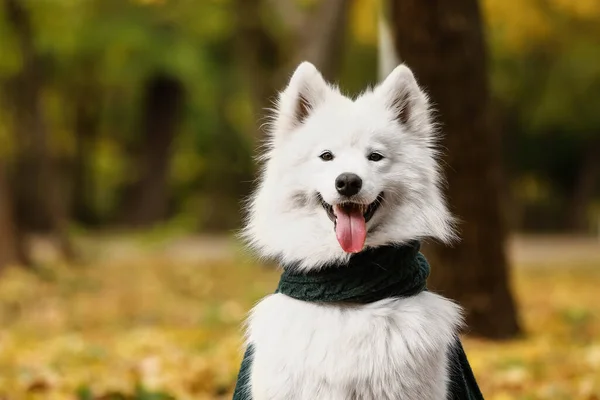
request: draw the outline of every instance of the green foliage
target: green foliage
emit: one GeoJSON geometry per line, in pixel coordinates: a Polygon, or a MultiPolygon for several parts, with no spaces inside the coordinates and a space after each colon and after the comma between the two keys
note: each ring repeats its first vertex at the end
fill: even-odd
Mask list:
{"type": "Polygon", "coordinates": [[[553,131],[573,132],[584,135],[596,134],[600,121],[600,117],[596,111],[600,105],[600,98],[597,94],[600,86],[600,57],[597,50],[600,45],[598,37],[599,30],[594,27],[580,28],[582,21],[571,17],[558,26],[567,25],[553,36],[538,41],[537,46],[517,55],[505,48],[503,43],[492,40],[493,61],[492,80],[494,91],[506,106],[516,111],[524,129],[532,134],[553,131]]]}
{"type": "MultiPolygon", "coordinates": [[[[54,154],[58,157],[72,158],[75,144],[74,129],[75,103],[81,100],[81,93],[98,99],[101,131],[90,160],[95,188],[91,206],[100,217],[110,219],[121,203],[121,189],[138,178],[130,149],[139,147],[142,94],[145,82],[154,74],[160,73],[177,78],[185,88],[186,103],[182,123],[172,151],[175,156],[171,164],[171,189],[179,211],[185,210],[184,204],[194,191],[203,188],[209,192],[218,186],[216,182],[251,179],[251,149],[248,132],[254,124],[250,116],[249,96],[244,95],[231,46],[235,31],[233,4],[228,1],[180,1],[158,2],[110,0],[71,1],[63,0],[29,0],[22,3],[31,17],[35,46],[43,61],[45,103],[54,154]],[[215,183],[202,184],[215,175],[215,183]]],[[[0,62],[0,81],[11,79],[21,68],[17,40],[5,18],[0,15],[0,47],[4,50],[0,62]]],[[[228,191],[226,195],[236,197],[239,193],[228,191]]]]}
{"type": "MultiPolygon", "coordinates": [[[[257,124],[250,86],[239,46],[239,16],[234,0],[21,0],[33,24],[33,41],[43,73],[43,110],[47,120],[52,155],[67,166],[77,154],[75,123],[80,102],[98,112],[98,133],[88,159],[93,190],[88,204],[102,224],[116,220],[127,189],[138,179],[137,153],[142,143],[143,94],[146,81],[158,73],[176,78],[185,89],[185,108],[172,149],[168,183],[170,216],[198,228],[231,228],[239,222],[238,200],[249,191],[255,168],[252,157],[257,146],[254,131],[257,124]],[[225,209],[221,215],[211,217],[205,209],[218,201],[225,209]]],[[[549,195],[562,199],[579,172],[582,149],[600,133],[600,54],[600,8],[594,0],[569,1],[565,0],[482,0],[489,34],[492,90],[500,103],[508,145],[507,156],[514,183],[528,175],[550,183],[549,195]]],[[[377,2],[353,0],[351,6],[342,65],[338,80],[345,91],[354,94],[376,81],[377,41],[377,2]]],[[[0,83],[2,87],[21,71],[22,63],[18,40],[2,6],[0,10],[0,83]]],[[[262,6],[258,25],[276,43],[286,59],[298,51],[293,25],[273,7],[262,6]]],[[[0,157],[11,159],[15,149],[8,106],[0,112],[0,157]]],[[[319,3],[313,0],[297,0],[297,12],[312,12],[319,3]]],[[[258,68],[272,69],[277,58],[266,54],[258,68]]]]}
{"type": "MultiPolygon", "coordinates": [[[[524,206],[547,210],[539,214],[539,224],[556,230],[569,214],[578,212],[568,207],[572,196],[577,196],[579,182],[591,181],[591,190],[584,189],[590,197],[600,195],[600,178],[593,172],[596,167],[589,161],[591,152],[600,152],[600,94],[600,7],[596,1],[534,0],[517,1],[484,0],[491,57],[491,79],[493,92],[502,108],[507,163],[512,174],[513,182],[535,179],[538,185],[547,187],[545,195],[533,202],[523,201],[524,206]]],[[[527,188],[517,184],[515,194],[522,201],[527,188]]],[[[577,206],[592,208],[589,200],[577,206]]]]}

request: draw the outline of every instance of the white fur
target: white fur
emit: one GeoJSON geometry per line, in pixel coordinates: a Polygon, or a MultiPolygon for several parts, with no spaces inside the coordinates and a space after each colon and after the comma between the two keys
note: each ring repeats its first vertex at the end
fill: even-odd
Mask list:
{"type": "Polygon", "coordinates": [[[459,306],[429,291],[412,297],[388,299],[361,306],[307,303],[279,294],[268,296],[255,307],[249,321],[248,342],[253,344],[255,352],[251,374],[251,391],[253,400],[271,399],[376,400],[440,400],[446,398],[447,368],[447,349],[456,340],[456,332],[461,320],[459,306]]]}
{"type": "Polygon", "coordinates": [[[385,195],[383,204],[367,224],[367,229],[378,228],[367,235],[366,246],[370,247],[432,237],[448,243],[453,238],[452,219],[440,190],[441,176],[435,157],[437,136],[431,118],[427,97],[419,88],[411,71],[404,65],[397,67],[382,84],[353,100],[342,95],[337,88],[328,85],[313,65],[305,62],[298,67],[288,86],[281,94],[270,131],[266,152],[262,157],[265,162],[258,188],[249,203],[249,213],[243,236],[263,257],[279,259],[284,262],[299,262],[301,268],[313,268],[349,257],[337,242],[332,223],[317,200],[317,192],[330,204],[340,202],[334,183],[337,176],[344,172],[354,172],[364,180],[360,200],[370,203],[383,191],[385,195]],[[311,104],[311,111],[307,119],[299,124],[295,111],[301,95],[311,104]],[[398,107],[410,107],[410,119],[406,125],[397,121],[398,107]],[[366,158],[371,151],[378,151],[386,157],[381,161],[373,163],[366,158]],[[336,158],[326,163],[318,157],[325,150],[331,151],[336,158]]]}
{"type": "MultiPolygon", "coordinates": [[[[363,179],[363,188],[354,200],[370,204],[383,191],[384,201],[367,225],[366,247],[405,243],[411,240],[431,237],[446,242],[454,238],[453,221],[440,190],[442,179],[436,159],[436,135],[426,95],[420,90],[412,73],[406,66],[400,65],[378,86],[353,99],[343,96],[338,89],[327,84],[312,63],[302,63],[293,75],[287,88],[281,93],[270,129],[259,186],[249,203],[249,213],[243,236],[262,257],[275,258],[284,263],[296,262],[301,270],[317,268],[334,261],[342,261],[350,257],[341,248],[335,237],[334,227],[318,199],[319,193],[329,205],[342,202],[334,187],[335,178],[342,172],[356,173],[363,179]],[[385,158],[377,162],[367,160],[368,154],[374,151],[381,153],[385,158]],[[324,161],[318,157],[326,149],[334,154],[333,161],[324,161]],[[408,119],[397,118],[404,108],[408,111],[408,119]],[[298,105],[300,101],[308,105],[308,115],[298,105]]],[[[424,292],[413,297],[388,299],[365,305],[309,303],[292,299],[282,294],[269,295],[255,307],[248,322],[247,341],[255,347],[249,386],[253,400],[424,399],[437,400],[446,398],[448,348],[455,339],[461,322],[460,307],[434,293],[424,292]]]]}

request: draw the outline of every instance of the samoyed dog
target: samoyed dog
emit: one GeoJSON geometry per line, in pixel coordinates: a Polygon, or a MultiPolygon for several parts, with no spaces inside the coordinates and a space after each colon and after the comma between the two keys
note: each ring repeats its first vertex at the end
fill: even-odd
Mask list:
{"type": "MultiPolygon", "coordinates": [[[[277,260],[283,265],[294,265],[298,273],[314,271],[333,264],[342,264],[356,253],[386,245],[402,245],[428,237],[449,243],[454,237],[453,222],[441,191],[442,174],[437,161],[437,134],[427,97],[406,65],[400,65],[380,84],[355,98],[349,98],[327,82],[312,64],[305,62],[298,66],[284,91],[280,93],[268,131],[268,142],[261,158],[264,164],[257,189],[248,202],[248,217],[242,235],[260,256],[277,260]]],[[[247,326],[247,343],[253,347],[253,361],[249,376],[249,391],[253,400],[272,399],[363,399],[368,400],[397,399],[415,400],[448,398],[448,350],[457,336],[461,323],[461,310],[456,304],[434,293],[423,291],[414,296],[382,299],[368,304],[325,304],[301,301],[279,293],[267,296],[251,311],[247,326]]]]}

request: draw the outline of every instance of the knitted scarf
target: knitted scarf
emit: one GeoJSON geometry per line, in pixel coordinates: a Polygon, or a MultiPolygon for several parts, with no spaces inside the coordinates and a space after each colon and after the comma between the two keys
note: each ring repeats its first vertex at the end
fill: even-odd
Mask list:
{"type": "MultiPolygon", "coordinates": [[[[283,271],[276,293],[281,293],[299,300],[313,302],[341,302],[365,304],[392,297],[406,297],[415,295],[426,290],[426,281],[429,274],[429,264],[420,251],[420,244],[416,241],[404,246],[384,246],[366,250],[351,256],[348,262],[341,265],[328,265],[319,270],[300,273],[294,264],[283,265],[283,271]]],[[[482,396],[459,338],[449,352],[449,373],[448,400],[484,400],[482,396]]],[[[232,400],[252,400],[249,385],[253,348],[249,345],[244,355],[232,400]]]]}

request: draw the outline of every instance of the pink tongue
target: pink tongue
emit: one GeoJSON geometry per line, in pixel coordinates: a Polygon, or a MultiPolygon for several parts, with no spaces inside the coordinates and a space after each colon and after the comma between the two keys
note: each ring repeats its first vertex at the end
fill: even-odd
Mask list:
{"type": "Polygon", "coordinates": [[[334,206],[334,213],[337,217],[335,230],[337,239],[343,250],[348,253],[355,253],[359,252],[363,249],[366,238],[366,224],[363,214],[358,210],[354,210],[347,212],[338,206],[334,206]]]}

